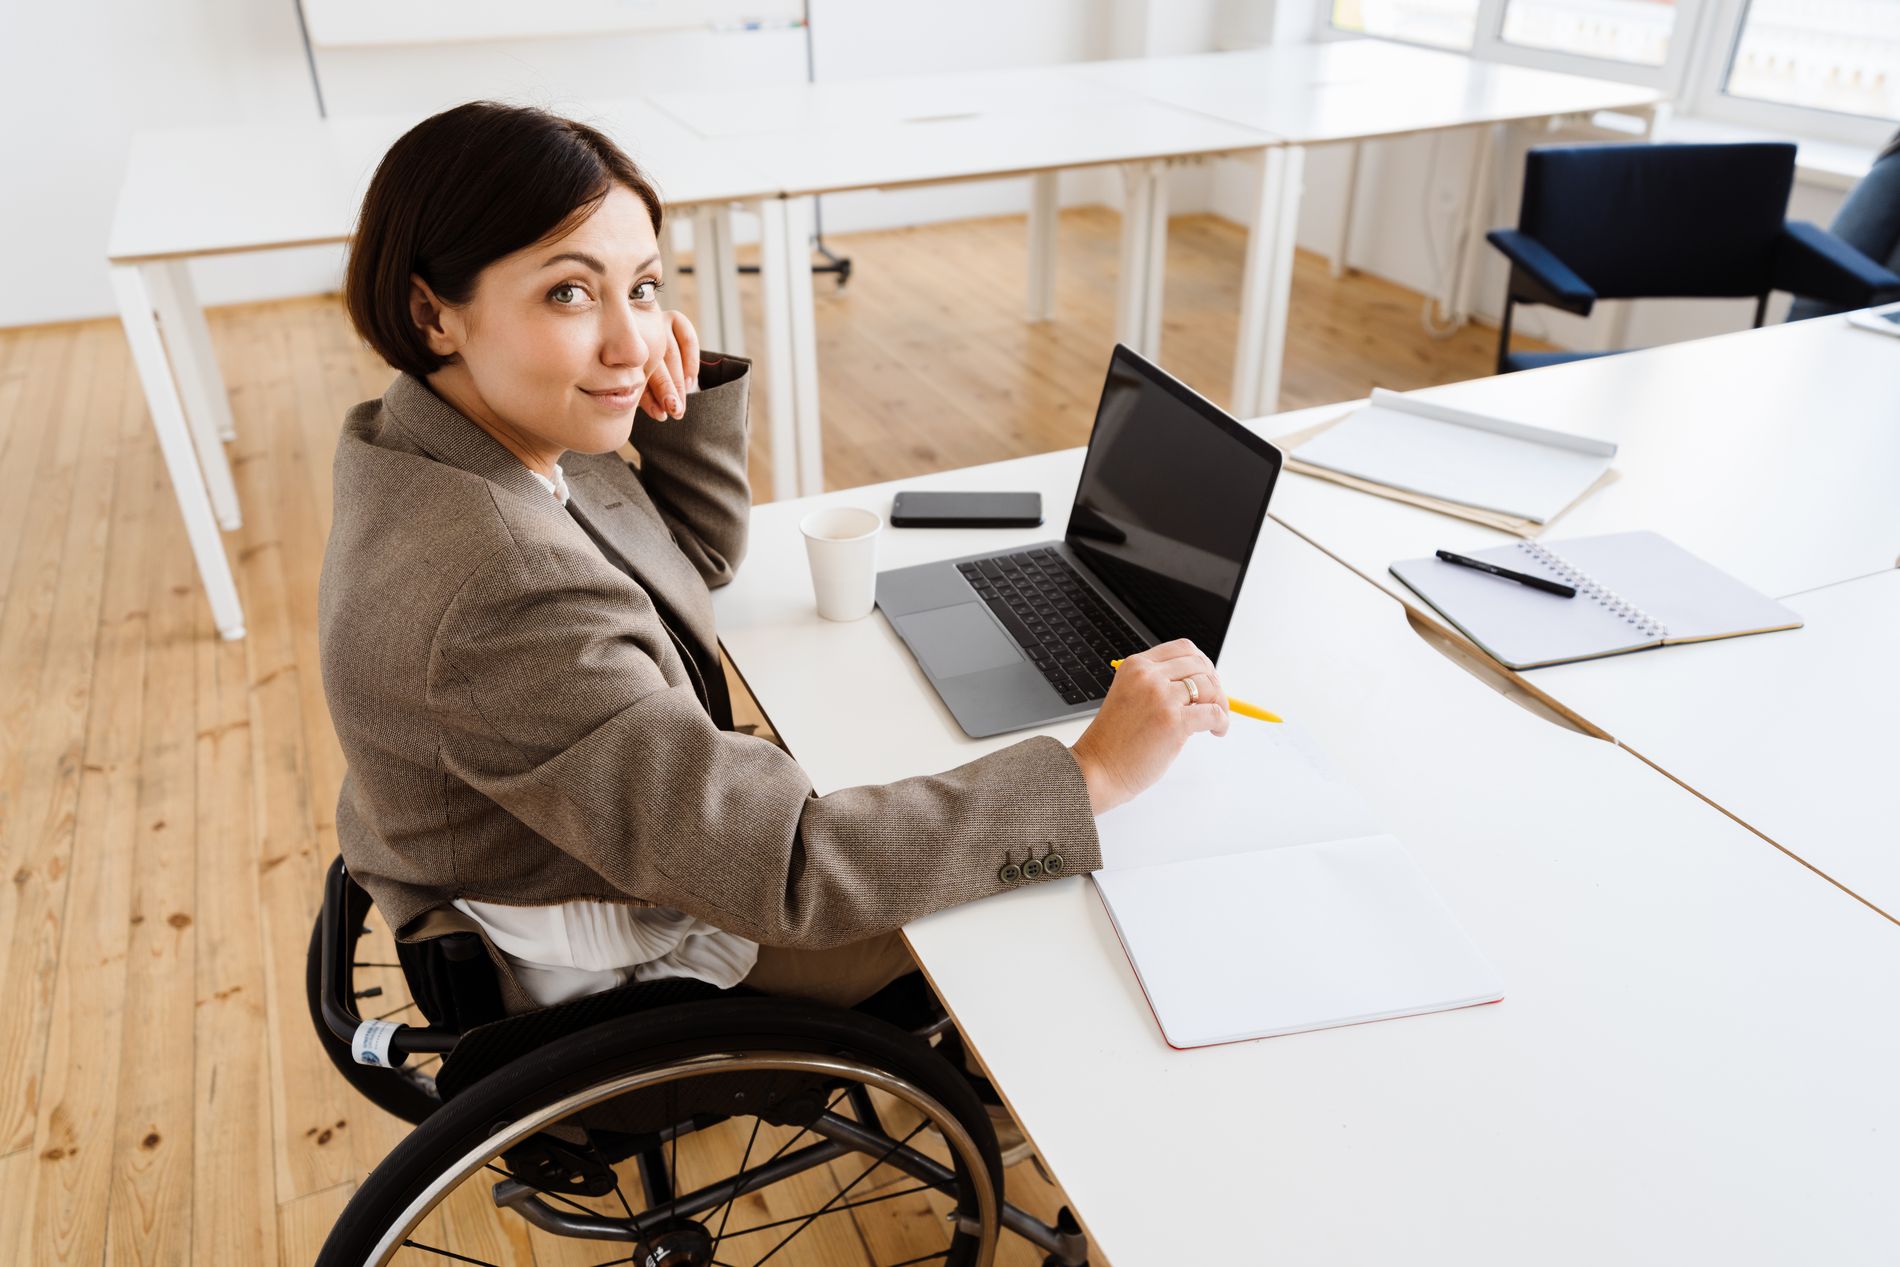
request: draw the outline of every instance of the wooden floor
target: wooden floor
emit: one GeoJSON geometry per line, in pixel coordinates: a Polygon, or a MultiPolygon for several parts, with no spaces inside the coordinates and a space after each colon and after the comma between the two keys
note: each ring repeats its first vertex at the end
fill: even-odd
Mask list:
{"type": "MultiPolygon", "coordinates": [[[[344,410],[381,392],[390,373],[355,342],[334,297],[215,310],[210,321],[238,421],[232,456],[246,524],[227,538],[251,632],[236,644],[216,639],[118,325],[107,320],[0,332],[0,915],[0,1263],[307,1264],[359,1178],[402,1137],[401,1126],[358,1099],[324,1062],[304,1011],[304,955],[324,867],[335,851],[334,802],[344,766],[322,700],[315,635],[316,579],[329,522],[331,449],[344,410]]],[[[1111,340],[1117,217],[1089,209],[1063,215],[1058,321],[1034,327],[1023,320],[1025,257],[1020,217],[835,239],[856,268],[844,294],[821,278],[817,303],[829,482],[839,487],[1075,445],[1085,440],[1111,340]]],[[[1367,277],[1333,282],[1318,260],[1299,258],[1284,405],[1359,397],[1375,384],[1404,389],[1488,372],[1495,334],[1474,329],[1440,343],[1419,329],[1419,296],[1367,277]]],[[[1173,222],[1163,362],[1218,401],[1226,399],[1243,247],[1241,231],[1206,216],[1173,222]]],[[[837,1263],[867,1262],[902,1217],[895,1202],[862,1210],[837,1263]]],[[[1060,1198],[1023,1166],[1010,1174],[1011,1197],[1047,1214],[1060,1198]]],[[[692,311],[692,280],[671,282],[667,301],[692,311]]],[[[1013,1241],[1004,1262],[1041,1261],[1013,1241]]]]}

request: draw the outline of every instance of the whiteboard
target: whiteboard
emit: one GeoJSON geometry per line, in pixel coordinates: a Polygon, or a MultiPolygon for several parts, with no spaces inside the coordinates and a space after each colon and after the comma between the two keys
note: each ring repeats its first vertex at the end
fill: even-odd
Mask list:
{"type": "Polygon", "coordinates": [[[542,38],[618,32],[693,29],[774,29],[804,22],[804,0],[365,0],[304,0],[304,15],[312,46],[328,48],[402,44],[428,44],[522,38],[542,38]]]}

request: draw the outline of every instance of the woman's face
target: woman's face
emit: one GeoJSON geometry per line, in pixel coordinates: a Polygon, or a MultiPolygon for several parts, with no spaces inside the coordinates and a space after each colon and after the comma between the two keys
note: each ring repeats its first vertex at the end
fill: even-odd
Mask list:
{"type": "Polygon", "coordinates": [[[657,238],[646,205],[631,191],[617,184],[591,214],[566,234],[496,260],[481,271],[471,300],[457,307],[441,305],[418,279],[413,308],[433,350],[457,359],[430,376],[431,385],[452,404],[493,432],[531,466],[551,465],[562,452],[605,453],[626,441],[650,372],[662,358],[668,331],[658,298],[661,275],[657,238]]]}

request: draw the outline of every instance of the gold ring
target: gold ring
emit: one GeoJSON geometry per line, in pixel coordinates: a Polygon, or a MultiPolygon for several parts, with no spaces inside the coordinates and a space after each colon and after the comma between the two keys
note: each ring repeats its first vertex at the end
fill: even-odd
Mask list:
{"type": "Polygon", "coordinates": [[[1182,680],[1188,694],[1188,705],[1198,704],[1200,693],[1197,685],[1192,677],[1182,680]]]}

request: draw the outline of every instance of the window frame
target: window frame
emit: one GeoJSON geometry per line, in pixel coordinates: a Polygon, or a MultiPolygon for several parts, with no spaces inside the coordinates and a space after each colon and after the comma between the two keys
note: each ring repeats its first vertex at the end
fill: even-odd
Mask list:
{"type": "Polygon", "coordinates": [[[1701,52],[1676,97],[1680,111],[1692,117],[1770,132],[1786,133],[1878,149],[1900,128],[1900,119],[1858,115],[1731,94],[1727,89],[1728,72],[1735,52],[1739,46],[1750,0],[1708,0],[1711,12],[1701,52]]]}
{"type": "Polygon", "coordinates": [[[1371,38],[1468,56],[1484,61],[1644,85],[1663,92],[1676,111],[1688,117],[1771,134],[1784,134],[1878,149],[1900,129],[1900,119],[1884,119],[1739,96],[1727,92],[1728,70],[1741,36],[1750,0],[1676,0],[1676,18],[1666,62],[1658,67],[1514,44],[1501,37],[1506,7],[1512,0],[1479,0],[1472,48],[1465,50],[1341,29],[1332,24],[1333,0],[1311,0],[1314,41],[1371,38]]]}

